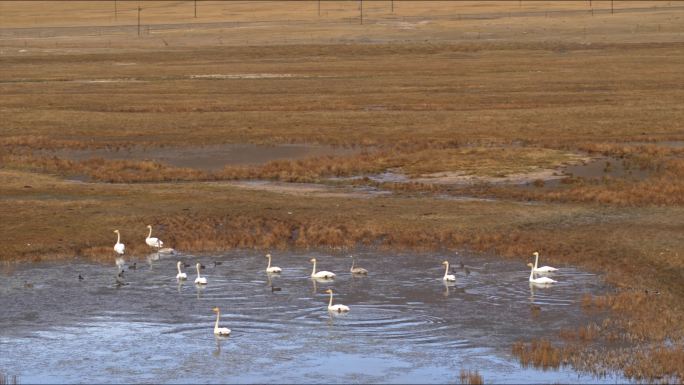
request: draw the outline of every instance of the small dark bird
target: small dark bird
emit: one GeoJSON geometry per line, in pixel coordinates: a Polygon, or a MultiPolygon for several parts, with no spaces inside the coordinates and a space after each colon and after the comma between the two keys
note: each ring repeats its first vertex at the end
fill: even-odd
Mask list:
{"type": "Polygon", "coordinates": [[[465,267],[465,266],[462,261],[460,262],[459,263],[459,267],[462,269],[466,268],[465,267]]]}
{"type": "Polygon", "coordinates": [[[213,265],[215,265],[212,267],[216,267],[218,265],[222,265],[222,261],[218,261],[217,263],[217,261],[213,261],[213,265]]]}
{"type": "Polygon", "coordinates": [[[184,262],[183,264],[185,268],[186,266],[186,268],[192,266],[189,264],[184,262]]]}
{"type": "Polygon", "coordinates": [[[278,287],[271,286],[271,291],[274,292],[278,291],[282,291],[282,288],[278,287]]]}
{"type": "Polygon", "coordinates": [[[207,268],[206,267],[205,265],[201,264],[200,263],[200,268],[203,269],[207,268]]]}
{"type": "Polygon", "coordinates": [[[470,269],[466,267],[464,269],[466,276],[470,275],[470,269]]]}
{"type": "Polygon", "coordinates": [[[133,270],[137,269],[137,262],[134,262],[133,265],[129,266],[128,268],[129,270],[133,270]]]}
{"type": "Polygon", "coordinates": [[[84,279],[80,273],[78,276],[79,281],[85,280],[84,279]]]}
{"type": "Polygon", "coordinates": [[[28,282],[29,281],[25,281],[24,286],[26,288],[33,288],[33,284],[28,282]]]}

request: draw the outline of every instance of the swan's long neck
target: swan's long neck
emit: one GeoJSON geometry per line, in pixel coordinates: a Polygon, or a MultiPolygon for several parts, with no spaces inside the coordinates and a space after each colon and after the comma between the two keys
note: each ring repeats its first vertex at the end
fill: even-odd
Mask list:
{"type": "Polygon", "coordinates": [[[333,302],[333,293],[331,292],[330,294],[329,307],[331,307],[333,302]]]}
{"type": "Polygon", "coordinates": [[[355,264],[355,260],[352,256],[352,265],[350,270],[353,271],[355,264]]]}
{"type": "Polygon", "coordinates": [[[539,254],[535,254],[535,258],[534,269],[537,269],[538,267],[538,260],[539,254]]]}
{"type": "Polygon", "coordinates": [[[121,233],[117,232],[117,242],[116,242],[117,244],[120,243],[120,234],[121,233]]]}
{"type": "Polygon", "coordinates": [[[448,274],[449,267],[449,263],[447,261],[446,266],[444,277],[446,278],[448,274]]]}
{"type": "Polygon", "coordinates": [[[267,268],[268,270],[271,266],[271,258],[270,256],[266,258],[268,258],[268,264],[267,268]]]}
{"type": "Polygon", "coordinates": [[[198,264],[196,267],[197,273],[197,277],[200,278],[200,268],[198,264]]]}
{"type": "Polygon", "coordinates": [[[181,263],[179,261],[177,264],[178,274],[181,274],[181,266],[180,268],[181,263]]]}
{"type": "Polygon", "coordinates": [[[316,262],[314,259],[313,264],[312,276],[313,275],[315,275],[316,271],[316,262]]]}
{"type": "Polygon", "coordinates": [[[215,324],[215,330],[219,328],[219,323],[220,313],[221,312],[217,311],[217,316],[215,324]]]}
{"type": "Polygon", "coordinates": [[[153,228],[149,227],[149,232],[147,238],[150,238],[152,233],[152,229],[153,228]]]}

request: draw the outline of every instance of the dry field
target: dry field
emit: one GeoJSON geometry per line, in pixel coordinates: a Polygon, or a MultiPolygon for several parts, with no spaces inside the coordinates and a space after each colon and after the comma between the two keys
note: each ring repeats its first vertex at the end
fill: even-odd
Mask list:
{"type": "Polygon", "coordinates": [[[166,242],[181,250],[213,251],[236,247],[263,249],[309,248],[464,249],[525,261],[537,249],[553,264],[570,264],[601,273],[620,290],[612,296],[579,299],[587,312],[608,312],[603,323],[561,333],[562,347],[546,341],[522,341],[511,349],[526,363],[548,368],[566,363],[587,370],[617,369],[634,378],[663,380],[684,379],[684,193],[684,2],[620,2],[602,1],[417,2],[385,1],[333,1],[314,2],[199,1],[195,18],[193,1],[0,2],[0,260],[5,262],[85,256],[111,263],[112,228],[121,229],[133,256],[145,253],[144,246],[132,243],[153,222],[166,242]],[[348,155],[225,167],[215,172],[173,166],[153,160],[71,159],[56,156],[56,151],[86,151],[98,149],[178,149],[232,143],[278,145],[287,143],[332,145],[357,149],[348,155]],[[545,179],[563,166],[601,155],[619,159],[648,174],[643,179],[566,177],[561,184],[545,186],[545,179]],[[386,182],[361,177],[389,171],[405,174],[409,182],[386,182]],[[512,176],[536,181],[530,188],[487,182],[512,176]],[[440,183],[450,176],[478,178],[479,183],[440,183]],[[267,179],[274,183],[252,188],[244,180],[267,179]],[[382,188],[388,194],[360,194],[358,188],[382,188]],[[140,37],[136,24],[140,6],[140,37]],[[318,183],[315,188],[295,182],[318,183]]]}

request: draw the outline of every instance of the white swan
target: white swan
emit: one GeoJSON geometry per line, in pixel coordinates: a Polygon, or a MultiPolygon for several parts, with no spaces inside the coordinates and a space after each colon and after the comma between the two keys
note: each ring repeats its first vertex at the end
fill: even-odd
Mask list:
{"type": "Polygon", "coordinates": [[[152,226],[150,225],[146,225],[149,230],[148,236],[147,236],[146,240],[145,240],[148,246],[159,249],[163,247],[163,241],[155,237],[151,237],[152,231],[152,226]]]}
{"type": "Polygon", "coordinates": [[[268,273],[281,273],[282,269],[280,267],[274,266],[272,268],[271,263],[271,258],[272,258],[270,254],[266,254],[265,257],[268,258],[268,265],[266,271],[268,273]]]}
{"type": "Polygon", "coordinates": [[[534,266],[531,262],[526,265],[531,268],[530,276],[528,281],[534,284],[539,284],[544,285],[551,284],[556,282],[558,282],[550,278],[546,277],[544,277],[534,278],[534,266]]]}
{"type": "Polygon", "coordinates": [[[534,251],[533,255],[535,256],[534,271],[534,272],[541,273],[553,272],[558,270],[559,269],[553,267],[547,266],[537,267],[538,265],[539,253],[534,251]]]}
{"type": "Polygon", "coordinates": [[[226,336],[230,335],[231,331],[229,328],[223,327],[219,327],[218,324],[219,326],[220,311],[218,307],[215,307],[211,310],[216,313],[217,316],[214,328],[214,334],[220,336],[226,336]]]}
{"type": "Polygon", "coordinates": [[[317,259],[313,258],[309,261],[313,263],[313,269],[311,275],[311,277],[315,278],[330,279],[334,278],[336,276],[334,273],[327,271],[322,271],[316,272],[316,260],[317,259]]]}
{"type": "Polygon", "coordinates": [[[120,242],[120,233],[118,229],[113,232],[117,234],[117,241],[115,245],[114,246],[114,250],[117,254],[122,255],[124,254],[125,250],[125,246],[124,244],[120,242]]]}
{"type": "Polygon", "coordinates": [[[454,282],[456,281],[456,277],[454,275],[450,274],[448,274],[449,270],[449,262],[447,261],[443,261],[442,265],[446,266],[445,267],[445,273],[443,279],[443,281],[450,282],[454,282]]]}
{"type": "Polygon", "coordinates": [[[333,312],[341,313],[344,312],[348,312],[351,310],[348,306],[340,304],[334,305],[332,305],[333,299],[333,290],[328,288],[325,292],[330,294],[330,298],[328,307],[328,311],[333,312]]]}
{"type": "Polygon", "coordinates": [[[181,271],[181,263],[179,260],[177,263],[177,267],[178,273],[176,277],[177,280],[186,280],[187,278],[187,274],[181,271]]]}
{"type": "Polygon", "coordinates": [[[207,280],[205,277],[201,277],[200,274],[200,263],[197,263],[196,266],[197,273],[197,277],[194,282],[196,284],[202,285],[206,285],[207,284],[207,280]]]}
{"type": "Polygon", "coordinates": [[[365,269],[360,267],[356,267],[354,266],[355,260],[353,255],[349,255],[352,259],[352,265],[350,269],[350,272],[353,274],[366,275],[368,274],[368,270],[365,269]]]}

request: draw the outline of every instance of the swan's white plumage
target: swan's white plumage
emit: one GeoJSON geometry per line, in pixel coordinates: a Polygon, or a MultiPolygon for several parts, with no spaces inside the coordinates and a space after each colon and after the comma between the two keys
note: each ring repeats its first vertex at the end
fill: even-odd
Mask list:
{"type": "Polygon", "coordinates": [[[443,277],[443,280],[447,282],[454,282],[456,281],[456,277],[454,275],[450,274],[448,274],[449,269],[449,265],[448,261],[445,261],[441,264],[445,265],[445,273],[443,277]]]}
{"type": "Polygon", "coordinates": [[[313,258],[309,261],[313,263],[313,268],[312,272],[311,277],[315,278],[324,279],[331,279],[337,276],[333,273],[328,271],[322,271],[316,272],[316,263],[317,259],[313,258]]]}
{"type": "Polygon", "coordinates": [[[531,268],[531,270],[529,278],[529,282],[536,284],[545,285],[551,284],[557,282],[557,281],[547,277],[543,277],[535,278],[534,275],[534,265],[528,262],[527,266],[531,268]]]}
{"type": "Polygon", "coordinates": [[[187,278],[187,274],[181,271],[181,263],[179,260],[177,263],[178,274],[176,275],[176,279],[181,280],[186,280],[187,278]]]}
{"type": "Polygon", "coordinates": [[[123,255],[125,251],[125,246],[124,244],[120,242],[120,234],[119,230],[114,230],[114,234],[115,232],[117,235],[117,241],[115,245],[114,246],[114,251],[118,254],[123,255]]]}
{"type": "Polygon", "coordinates": [[[270,254],[266,254],[266,256],[264,257],[268,258],[268,265],[266,269],[266,272],[269,273],[281,273],[282,271],[283,270],[279,267],[275,266],[271,266],[271,258],[272,258],[270,254]]]}
{"type": "Polygon", "coordinates": [[[330,294],[330,298],[328,307],[328,311],[341,313],[342,312],[348,312],[351,310],[348,306],[340,304],[334,305],[332,304],[333,300],[333,293],[332,289],[327,289],[326,292],[330,294]]]}
{"type": "Polygon", "coordinates": [[[534,252],[533,254],[535,257],[535,261],[533,271],[539,273],[543,273],[554,272],[558,270],[559,269],[550,266],[546,266],[538,267],[539,252],[534,252]]]}
{"type": "Polygon", "coordinates": [[[355,260],[353,256],[349,256],[352,258],[352,265],[350,269],[350,272],[353,274],[366,275],[368,274],[368,270],[365,269],[360,267],[355,267],[355,260]]]}
{"type": "Polygon", "coordinates": [[[152,226],[148,224],[147,228],[150,230],[146,239],[146,244],[151,247],[153,247],[159,249],[163,247],[163,241],[155,237],[151,237],[152,230],[152,226]]]}
{"type": "Polygon", "coordinates": [[[214,307],[212,310],[217,314],[217,316],[214,328],[214,334],[220,336],[228,336],[231,332],[232,331],[228,328],[224,327],[218,327],[220,315],[220,311],[218,307],[214,307]]]}
{"type": "Polygon", "coordinates": [[[196,284],[203,285],[207,284],[207,280],[205,277],[201,277],[200,272],[200,263],[197,263],[196,266],[197,273],[197,277],[194,282],[196,284]]]}

